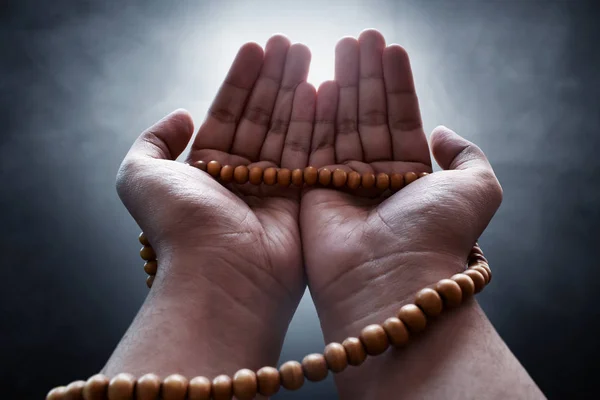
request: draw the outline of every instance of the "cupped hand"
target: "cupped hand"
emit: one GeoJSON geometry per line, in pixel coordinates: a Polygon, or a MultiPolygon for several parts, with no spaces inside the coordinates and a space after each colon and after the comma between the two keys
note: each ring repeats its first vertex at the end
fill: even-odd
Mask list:
{"type": "MultiPolygon", "coordinates": [[[[381,322],[394,314],[398,306],[419,289],[458,272],[464,267],[469,251],[490,220],[501,201],[501,189],[485,156],[477,147],[444,128],[434,130],[431,140],[433,154],[444,171],[434,173],[419,179],[389,197],[368,191],[358,194],[320,188],[309,189],[302,197],[301,226],[308,283],[319,314],[326,339],[338,341],[349,335],[355,337],[366,324],[381,322]]],[[[319,168],[354,170],[360,172],[381,173],[431,172],[429,148],[422,126],[418,102],[408,56],[405,50],[397,45],[386,46],[383,36],[377,31],[369,30],[362,33],[358,39],[344,37],[336,47],[335,80],[322,85],[318,90],[315,128],[309,164],[319,168]]]]}

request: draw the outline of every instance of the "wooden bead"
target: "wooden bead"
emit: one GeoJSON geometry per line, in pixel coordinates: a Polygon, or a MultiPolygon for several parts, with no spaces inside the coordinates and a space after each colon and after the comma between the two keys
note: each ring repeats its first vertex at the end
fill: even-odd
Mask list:
{"type": "Polygon", "coordinates": [[[413,304],[408,304],[402,307],[401,307],[398,313],[398,318],[406,325],[410,332],[415,333],[421,332],[425,329],[426,325],[426,316],[420,308],[413,304]]]}
{"type": "Polygon", "coordinates": [[[306,168],[305,168],[303,173],[304,183],[305,183],[310,186],[315,185],[318,179],[319,173],[317,169],[314,167],[310,166],[306,168]]]}
{"type": "Polygon", "coordinates": [[[145,232],[141,232],[138,238],[140,243],[144,246],[151,246],[149,241],[144,233],[145,232]]]}
{"type": "Polygon", "coordinates": [[[148,288],[151,288],[155,279],[155,275],[151,275],[146,278],[146,283],[148,288]]]}
{"type": "Polygon", "coordinates": [[[350,189],[356,189],[360,187],[362,178],[360,173],[359,175],[359,173],[355,171],[351,171],[348,175],[347,182],[347,187],[350,189]]]}
{"type": "Polygon", "coordinates": [[[280,374],[281,384],[285,389],[292,390],[296,390],[300,388],[304,383],[304,377],[302,365],[296,361],[289,361],[280,366],[279,370],[280,374]]]}
{"type": "Polygon", "coordinates": [[[304,186],[303,185],[303,170],[299,169],[296,169],[292,171],[292,175],[291,179],[293,184],[298,187],[304,186]]]}
{"type": "Polygon", "coordinates": [[[367,356],[366,350],[360,339],[354,337],[350,337],[345,339],[342,343],[347,355],[348,359],[348,364],[353,366],[357,366],[362,364],[365,360],[367,356]]]}
{"type": "Polygon", "coordinates": [[[435,286],[435,290],[439,293],[443,300],[445,306],[449,308],[456,307],[461,304],[462,300],[462,291],[460,287],[456,281],[449,279],[441,279],[435,286]]]}
{"type": "Polygon", "coordinates": [[[155,275],[157,271],[157,261],[155,260],[151,260],[153,261],[147,261],[144,265],[144,271],[149,275],[155,275]]]}
{"type": "Polygon", "coordinates": [[[212,400],[231,400],[233,395],[232,380],[229,376],[225,375],[219,375],[213,379],[212,384],[212,400]]]}
{"type": "Polygon", "coordinates": [[[255,398],[257,394],[257,379],[256,374],[252,371],[248,369],[242,369],[237,371],[233,377],[233,395],[239,400],[250,400],[255,398]]]}
{"type": "Polygon", "coordinates": [[[404,185],[404,177],[402,174],[396,173],[392,173],[390,176],[390,187],[392,191],[397,191],[401,189],[404,185]]]}
{"type": "Polygon", "coordinates": [[[303,372],[307,380],[315,382],[320,381],[326,378],[328,374],[328,370],[327,363],[323,355],[316,353],[306,355],[302,361],[303,372]]]}
{"type": "Polygon", "coordinates": [[[391,317],[386,319],[382,325],[386,333],[391,344],[396,347],[400,347],[404,346],[408,343],[409,337],[409,332],[407,328],[403,322],[399,319],[395,317],[391,317]]]}
{"type": "Polygon", "coordinates": [[[486,258],[482,254],[472,253],[471,253],[469,257],[469,261],[482,261],[487,263],[488,262],[486,258]]]}
{"type": "Polygon", "coordinates": [[[210,400],[211,392],[211,381],[207,378],[202,376],[198,376],[190,380],[188,387],[188,400],[210,400]]]}
{"type": "Polygon", "coordinates": [[[120,373],[112,378],[109,383],[107,392],[108,394],[108,400],[130,400],[133,396],[135,384],[135,378],[131,374],[125,373],[120,373]]]}
{"type": "Polygon", "coordinates": [[[418,178],[422,178],[428,175],[430,173],[425,172],[421,172],[418,174],[418,178]]]}
{"type": "Polygon", "coordinates": [[[177,374],[172,374],[164,379],[162,385],[161,392],[161,396],[162,400],[185,400],[187,394],[188,386],[188,382],[187,378],[181,375],[177,374]]]}
{"type": "Polygon", "coordinates": [[[241,166],[237,166],[234,170],[234,181],[239,184],[244,184],[248,182],[249,178],[249,171],[248,167],[244,165],[239,165],[241,166]]]}
{"type": "Polygon", "coordinates": [[[377,324],[369,325],[362,329],[359,338],[365,348],[367,354],[371,356],[375,356],[379,355],[383,353],[388,349],[389,345],[389,340],[386,333],[384,329],[381,325],[377,324]]]}
{"type": "Polygon", "coordinates": [[[337,373],[341,372],[347,367],[348,363],[348,359],[345,348],[339,343],[333,342],[327,345],[324,350],[324,356],[328,367],[332,372],[337,373]]]}
{"type": "Polygon", "coordinates": [[[79,380],[72,382],[66,386],[65,394],[64,396],[64,400],[83,400],[83,390],[85,385],[85,381],[79,380]]]}
{"type": "Polygon", "coordinates": [[[153,248],[149,246],[143,246],[140,251],[140,255],[142,259],[147,261],[151,261],[156,259],[156,254],[153,248]]]}
{"type": "Polygon", "coordinates": [[[106,397],[108,388],[109,380],[107,377],[101,374],[97,374],[92,376],[87,380],[83,389],[83,398],[86,400],[104,400],[106,397]]]}
{"type": "Polygon", "coordinates": [[[210,161],[207,165],[207,171],[213,178],[217,178],[220,176],[220,172],[222,167],[220,163],[218,161],[212,160],[214,161],[210,161]]]}
{"type": "Polygon", "coordinates": [[[224,166],[223,166],[220,172],[220,177],[221,181],[226,182],[230,182],[233,180],[234,168],[234,167],[230,165],[226,165],[224,166]]]}
{"type": "Polygon", "coordinates": [[[207,171],[207,165],[204,161],[200,160],[193,163],[192,166],[201,170],[205,172],[207,171]]]}
{"type": "Polygon", "coordinates": [[[272,396],[278,392],[281,384],[281,379],[279,371],[275,368],[267,366],[258,370],[256,374],[257,375],[258,391],[261,395],[268,396],[272,396]]]}
{"type": "Polygon", "coordinates": [[[277,178],[279,186],[286,187],[290,186],[291,180],[291,172],[288,168],[283,168],[279,170],[277,174],[277,178]]]}
{"type": "Polygon", "coordinates": [[[376,185],[377,189],[382,190],[380,191],[386,190],[389,188],[390,184],[390,178],[388,174],[384,173],[378,173],[376,177],[376,185]]]}
{"type": "Polygon", "coordinates": [[[475,285],[472,279],[467,275],[461,273],[453,275],[450,279],[454,280],[460,286],[462,294],[463,300],[474,295],[475,291],[475,285]]]}
{"type": "Polygon", "coordinates": [[[332,174],[330,170],[326,168],[321,168],[323,169],[319,170],[318,177],[319,182],[322,186],[326,186],[330,185],[332,177],[332,174]]]}
{"type": "Polygon", "coordinates": [[[481,263],[481,262],[478,264],[477,265],[486,270],[486,271],[488,275],[488,285],[492,278],[492,273],[491,269],[487,263],[481,263]]]}
{"type": "Polygon", "coordinates": [[[488,273],[486,269],[481,266],[477,264],[470,267],[469,268],[470,270],[474,270],[480,272],[484,278],[485,280],[485,281],[486,286],[489,282],[490,278],[488,273]]]}
{"type": "Polygon", "coordinates": [[[335,169],[332,176],[332,182],[333,186],[338,188],[343,187],[346,183],[348,176],[348,174],[343,170],[339,169],[335,169]]]}
{"type": "Polygon", "coordinates": [[[263,181],[266,185],[274,185],[277,181],[277,169],[272,167],[270,167],[264,170],[263,181]]]}
{"type": "Polygon", "coordinates": [[[407,185],[413,182],[418,179],[418,177],[416,173],[412,172],[408,172],[404,174],[404,179],[405,185],[407,185]]]}
{"type": "Polygon", "coordinates": [[[159,377],[154,374],[150,373],[138,378],[135,388],[135,394],[137,400],[157,399],[160,394],[161,390],[161,381],[159,377]]]}
{"type": "Polygon", "coordinates": [[[415,299],[415,304],[422,309],[427,316],[434,317],[439,315],[442,311],[443,307],[443,303],[442,299],[438,293],[434,290],[429,288],[425,288],[418,292],[415,299]]]}
{"type": "Polygon", "coordinates": [[[375,184],[375,175],[371,173],[363,173],[361,181],[362,187],[367,189],[372,188],[375,184]]]}
{"type": "Polygon", "coordinates": [[[251,167],[249,171],[249,182],[254,185],[259,185],[262,183],[263,175],[263,169],[259,167],[251,167]]]}
{"type": "Polygon", "coordinates": [[[475,289],[475,293],[478,293],[482,291],[485,286],[485,279],[481,273],[475,270],[473,270],[469,269],[462,273],[470,277],[473,281],[475,289]]]}
{"type": "Polygon", "coordinates": [[[64,386],[60,386],[54,388],[49,391],[46,397],[46,400],[64,400],[66,392],[66,387],[64,386]]]}

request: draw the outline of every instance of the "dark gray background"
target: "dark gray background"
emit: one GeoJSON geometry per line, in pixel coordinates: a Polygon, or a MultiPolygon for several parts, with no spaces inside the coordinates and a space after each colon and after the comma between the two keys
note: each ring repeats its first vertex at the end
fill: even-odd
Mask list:
{"type": "MultiPolygon", "coordinates": [[[[586,1],[435,1],[259,2],[74,1],[0,1],[0,133],[1,196],[0,201],[1,300],[0,373],[2,398],[41,398],[50,387],[88,376],[99,370],[128,326],[146,294],[136,238],[139,231],[115,195],[114,177],[121,159],[139,132],[171,110],[182,106],[192,112],[198,126],[237,48],[249,39],[264,44],[269,35],[280,31],[313,48],[314,61],[310,79],[315,83],[332,77],[333,47],[340,35],[355,35],[368,26],[380,29],[389,41],[403,44],[411,54],[427,131],[442,123],[478,143],[487,152],[505,190],[504,204],[481,240],[495,273],[494,283],[479,297],[482,305],[506,342],[549,398],[584,398],[593,396],[599,355],[597,320],[600,315],[597,293],[599,285],[600,161],[599,54],[598,6],[586,1]]],[[[282,358],[296,358],[322,349],[322,340],[311,300],[305,296],[289,331],[282,358]]],[[[276,398],[335,398],[331,379],[291,394],[283,392],[276,398]]]]}

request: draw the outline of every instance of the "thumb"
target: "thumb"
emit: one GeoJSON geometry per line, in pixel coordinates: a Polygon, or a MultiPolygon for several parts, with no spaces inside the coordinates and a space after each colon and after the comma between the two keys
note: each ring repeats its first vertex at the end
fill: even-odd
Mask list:
{"type": "Polygon", "coordinates": [[[431,137],[431,146],[433,154],[440,167],[447,170],[482,169],[492,171],[492,168],[485,155],[479,147],[473,143],[468,141],[449,129],[443,126],[439,126],[433,130],[431,137]]]}

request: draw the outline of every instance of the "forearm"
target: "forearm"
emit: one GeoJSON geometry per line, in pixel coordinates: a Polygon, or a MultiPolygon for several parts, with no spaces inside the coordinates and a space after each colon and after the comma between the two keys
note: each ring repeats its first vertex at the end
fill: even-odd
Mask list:
{"type": "MultiPolygon", "coordinates": [[[[444,311],[441,316],[427,319],[427,328],[423,333],[411,335],[408,345],[402,348],[390,348],[383,354],[376,357],[369,357],[361,367],[350,367],[336,377],[336,384],[339,390],[341,399],[415,398],[437,398],[452,399],[475,398],[544,398],[542,393],[499,336],[475,300],[471,298],[457,308],[444,311]]],[[[340,341],[349,336],[358,337],[362,328],[373,323],[382,323],[388,318],[396,315],[401,305],[414,302],[414,294],[422,288],[461,271],[461,261],[430,260],[432,267],[412,265],[394,268],[389,265],[369,265],[367,269],[357,268],[355,274],[384,274],[382,279],[368,279],[361,289],[356,290],[357,298],[342,302],[334,309],[319,311],[326,341],[340,341]]],[[[388,260],[389,264],[401,261],[401,257],[395,260],[388,260]]]]}
{"type": "MultiPolygon", "coordinates": [[[[282,292],[277,302],[268,297],[261,286],[245,277],[230,270],[232,266],[212,257],[189,257],[185,259],[162,264],[150,293],[135,319],[103,370],[106,375],[111,376],[121,372],[127,372],[139,377],[146,373],[154,373],[162,377],[175,373],[190,377],[201,375],[211,379],[221,374],[232,376],[238,369],[247,368],[255,370],[263,366],[276,364],[287,328],[296,304],[282,292]]],[[[270,285],[266,278],[262,284],[270,285]]]]}

